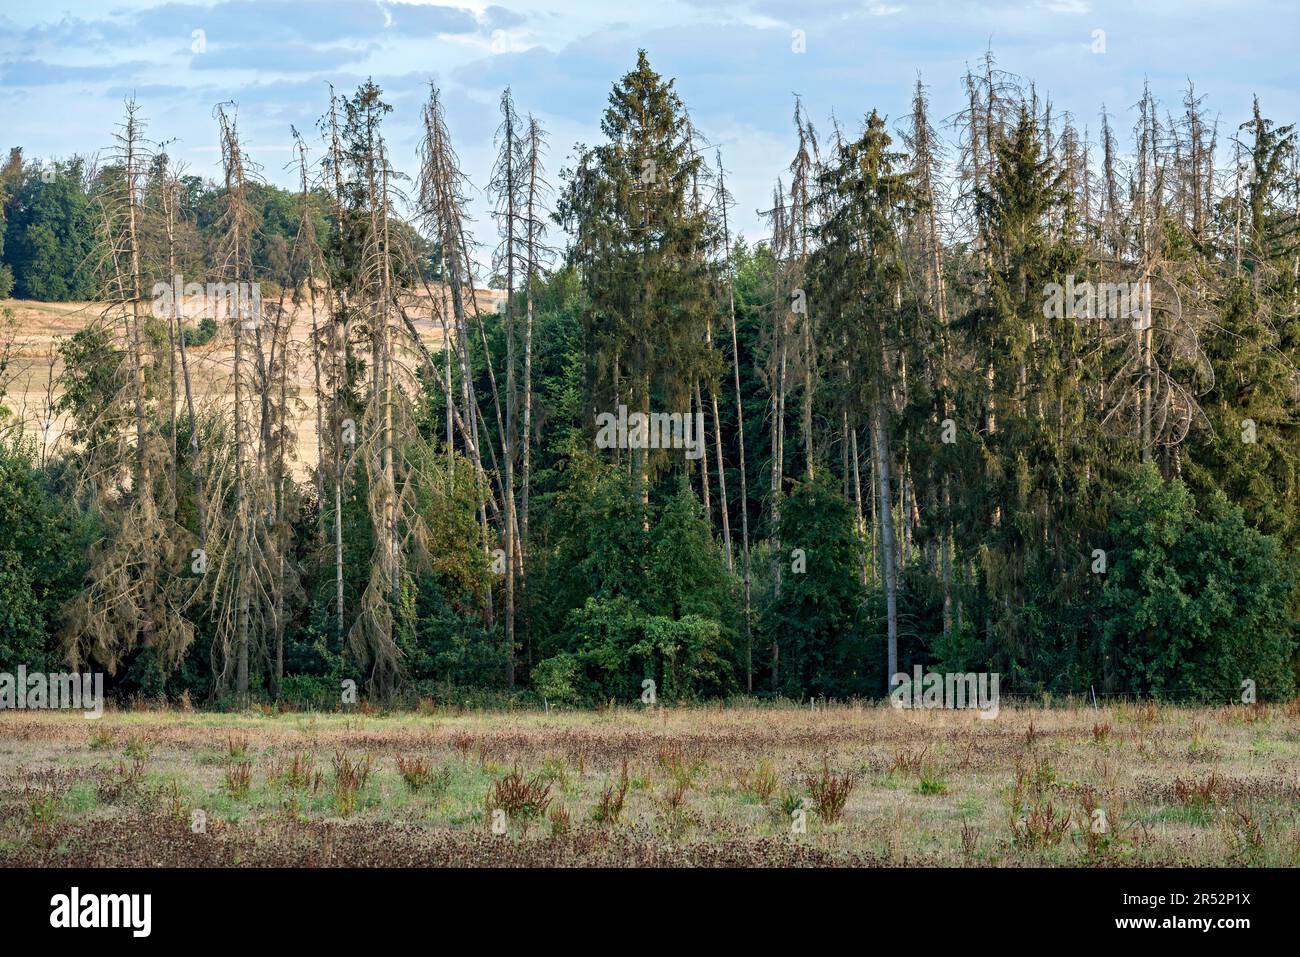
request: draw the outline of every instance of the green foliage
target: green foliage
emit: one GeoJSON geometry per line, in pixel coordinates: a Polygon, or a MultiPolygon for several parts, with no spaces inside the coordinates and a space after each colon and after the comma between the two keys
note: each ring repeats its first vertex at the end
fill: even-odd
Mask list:
{"type": "MultiPolygon", "coordinates": [[[[633,410],[688,409],[693,376],[712,373],[712,357],[703,343],[705,316],[713,309],[709,265],[697,252],[707,240],[708,220],[689,200],[703,162],[693,147],[688,116],[672,82],[654,72],[644,51],[639,52],[637,65],[612,88],[601,125],[604,142],[580,154],[578,167],[561,197],[556,215],[577,238],[569,258],[581,271],[586,297],[583,319],[588,407],[612,411],[621,402],[633,410]]],[[[662,466],[666,454],[633,450],[635,483],[662,466]]]]}
{"type": "Polygon", "coordinates": [[[206,345],[214,339],[218,331],[216,321],[209,317],[201,318],[196,327],[187,327],[182,330],[186,347],[194,347],[206,345]]]}
{"type": "Polygon", "coordinates": [[[558,622],[554,636],[543,644],[545,657],[537,667],[538,692],[559,702],[639,699],[645,678],[656,682],[657,696],[666,700],[687,699],[724,693],[732,686],[734,605],[727,576],[695,495],[683,482],[657,511],[648,535],[641,529],[626,475],[578,455],[569,477],[574,483],[557,502],[557,512],[567,533],[556,556],[548,562],[545,592],[558,600],[550,613],[558,622]]]}
{"type": "Polygon", "coordinates": [[[534,692],[548,702],[560,705],[573,706],[581,704],[583,700],[582,664],[576,656],[567,652],[562,652],[539,663],[533,668],[532,679],[534,692]]]}
{"type": "Polygon", "coordinates": [[[105,326],[96,324],[79,331],[58,347],[64,366],[60,379],[62,394],[56,403],[56,411],[70,415],[72,421],[70,436],[75,442],[93,447],[103,442],[118,429],[128,411],[125,406],[126,370],[112,334],[105,326]]]}
{"type": "Polygon", "coordinates": [[[571,613],[565,635],[570,649],[538,665],[544,684],[537,692],[552,694],[557,701],[592,703],[611,698],[628,702],[641,699],[647,679],[654,682],[656,698],[667,701],[688,700],[725,695],[732,686],[731,668],[724,656],[725,648],[719,622],[691,614],[680,619],[646,614],[624,597],[608,599],[589,599],[585,606],[571,613]]]}
{"type": "Polygon", "coordinates": [[[85,558],[94,525],[72,507],[70,500],[48,484],[44,475],[33,465],[26,449],[0,446],[0,671],[13,672],[19,663],[31,670],[56,671],[62,656],[54,634],[63,603],[75,593],[85,569],[85,558]]]}
{"type": "Polygon", "coordinates": [[[1218,499],[1200,510],[1182,481],[1164,482],[1152,467],[1137,470],[1131,487],[1119,497],[1109,532],[1114,545],[1102,599],[1104,645],[1110,687],[1173,697],[1238,700],[1243,680],[1255,681],[1260,697],[1287,698],[1293,693],[1293,677],[1287,664],[1296,649],[1292,599],[1297,581],[1295,566],[1284,558],[1276,540],[1247,527],[1241,509],[1218,499]]]}
{"type": "Polygon", "coordinates": [[[3,257],[12,275],[12,292],[19,298],[62,301],[91,298],[97,286],[95,250],[97,223],[95,206],[86,179],[85,162],[78,158],[68,161],[50,163],[43,167],[27,165],[16,185],[11,183],[5,203],[3,257]]]}
{"type": "Polygon", "coordinates": [[[848,504],[828,475],[798,484],[782,506],[781,531],[783,571],[780,595],[764,610],[763,630],[780,649],[782,694],[797,698],[806,695],[842,696],[871,693],[866,680],[873,653],[866,642],[871,632],[861,616],[865,593],[860,583],[860,545],[853,531],[853,517],[848,504]]]}

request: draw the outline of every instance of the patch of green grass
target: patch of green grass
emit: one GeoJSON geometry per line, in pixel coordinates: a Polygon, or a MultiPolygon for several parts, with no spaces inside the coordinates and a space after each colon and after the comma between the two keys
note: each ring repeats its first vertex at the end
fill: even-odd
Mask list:
{"type": "Polygon", "coordinates": [[[915,789],[915,793],[923,795],[941,795],[947,793],[947,782],[932,771],[927,770],[922,772],[920,779],[915,789]]]}
{"type": "Polygon", "coordinates": [[[1213,806],[1204,804],[1194,804],[1182,805],[1172,804],[1161,806],[1155,809],[1148,820],[1152,823],[1159,822],[1184,824],[1199,827],[1206,827],[1212,825],[1214,821],[1215,813],[1213,806]]]}
{"type": "Polygon", "coordinates": [[[95,784],[88,782],[79,782],[71,787],[67,793],[65,800],[66,806],[70,813],[79,814],[89,812],[99,805],[95,784]]]}
{"type": "Polygon", "coordinates": [[[957,809],[963,818],[979,818],[983,813],[986,806],[985,800],[975,796],[968,796],[961,798],[957,805],[957,809]]]}

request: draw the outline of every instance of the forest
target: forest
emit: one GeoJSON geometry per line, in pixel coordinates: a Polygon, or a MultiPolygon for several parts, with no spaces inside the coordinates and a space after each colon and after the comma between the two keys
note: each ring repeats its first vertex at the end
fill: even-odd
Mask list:
{"type": "Polygon", "coordinates": [[[840,105],[853,122],[815,121],[793,101],[788,168],[776,169],[762,238],[738,233],[724,152],[699,133],[674,84],[641,54],[610,91],[598,138],[561,162],[541,123],[503,91],[491,182],[467,180],[438,87],[429,86],[416,165],[399,169],[383,132],[390,106],[374,82],[324,96],[316,130],[294,130],[296,190],[270,185],[241,138],[235,103],[213,110],[222,172],[209,180],[188,172],[148,123],[148,103],[127,101],[106,153],[43,163],[11,149],[0,189],[0,670],[103,670],[110,695],[225,708],[267,702],[335,708],[350,685],[368,702],[573,707],[657,699],[884,699],[897,672],[997,672],[1004,695],[1138,697],[1201,703],[1290,700],[1300,671],[1300,164],[1293,126],[1270,119],[1258,99],[1249,117],[1221,118],[1191,83],[1081,123],[987,55],[960,78],[964,109],[936,117],[919,77],[908,114],[890,120],[860,102],[840,105]],[[47,412],[69,423],[52,444],[6,391],[21,367],[15,301],[88,301],[84,328],[56,343],[60,369],[47,412]],[[218,344],[229,350],[220,400],[196,401],[192,370],[218,344]],[[491,222],[472,222],[466,206],[481,189],[493,201],[491,222]]]}

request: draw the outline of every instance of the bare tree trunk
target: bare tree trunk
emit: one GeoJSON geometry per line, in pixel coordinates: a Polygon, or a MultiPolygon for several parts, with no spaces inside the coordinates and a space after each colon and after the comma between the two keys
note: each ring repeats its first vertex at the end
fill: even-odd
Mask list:
{"type": "MultiPolygon", "coordinates": [[[[712,518],[708,461],[709,459],[708,445],[706,436],[700,435],[702,457],[699,462],[700,466],[704,509],[707,521],[712,527],[712,518]]],[[[700,415],[703,422],[704,410],[698,379],[693,383],[693,399],[694,407],[700,415]]]]}
{"type": "MultiPolygon", "coordinates": [[[[516,421],[518,402],[516,375],[516,339],[514,297],[515,281],[515,226],[518,191],[513,107],[508,88],[502,97],[502,105],[504,137],[499,187],[505,204],[504,212],[506,289],[505,318],[506,360],[506,423],[503,448],[505,464],[505,514],[504,518],[505,566],[505,646],[507,691],[513,690],[515,682],[515,555],[516,535],[514,462],[516,447],[516,421]]],[[[490,357],[485,347],[485,357],[490,367],[490,357]]]]}
{"type": "MultiPolygon", "coordinates": [[[[716,381],[711,380],[709,390],[715,442],[715,455],[719,487],[720,508],[722,524],[726,567],[729,576],[734,574],[734,560],[730,526],[729,509],[718,402],[716,381]]],[[[712,324],[711,317],[706,324],[706,345],[711,353],[713,349],[712,324]]]]}
{"type": "Polygon", "coordinates": [[[743,592],[746,639],[746,691],[753,693],[753,651],[751,609],[751,580],[747,485],[744,418],[734,294],[734,284],[727,212],[727,197],[723,167],[719,149],[717,156],[719,198],[722,214],[728,294],[728,314],[732,348],[732,366],[736,403],[740,482],[740,506],[742,533],[743,592]]]}
{"type": "MultiPolygon", "coordinates": [[[[787,353],[786,338],[783,330],[780,334],[779,369],[777,373],[777,385],[773,395],[771,490],[771,525],[773,592],[774,598],[779,597],[781,584],[783,558],[781,549],[780,526],[780,506],[783,487],[785,391],[787,353]]],[[[772,670],[772,689],[775,694],[779,687],[779,666],[780,652],[778,639],[774,636],[771,648],[772,670]]],[[[776,322],[784,326],[784,316],[778,304],[776,322]]]]}
{"type": "Polygon", "coordinates": [[[860,469],[860,459],[856,426],[851,428],[845,410],[844,425],[849,441],[850,454],[852,461],[852,476],[855,513],[855,527],[860,543],[858,548],[861,584],[865,587],[867,583],[867,574],[866,553],[862,545],[862,540],[865,536],[864,515],[860,469]]]}
{"type": "MultiPolygon", "coordinates": [[[[897,584],[896,558],[894,547],[894,528],[891,503],[890,459],[887,428],[886,391],[883,380],[878,385],[878,395],[873,411],[873,447],[879,492],[878,522],[881,536],[881,556],[887,615],[887,693],[891,688],[892,676],[898,673],[897,584]]],[[[881,368],[889,368],[886,363],[881,368]]]]}
{"type": "MultiPolygon", "coordinates": [[[[177,314],[179,356],[190,432],[189,441],[189,457],[194,479],[196,503],[199,524],[198,537],[200,549],[206,549],[207,539],[207,519],[203,475],[200,463],[200,444],[199,431],[196,417],[184,330],[181,321],[181,304],[183,300],[183,286],[174,290],[177,314]]],[[[173,195],[168,205],[169,228],[174,228],[174,218],[176,211],[174,191],[178,185],[173,178],[167,183],[166,192],[173,195]]],[[[178,280],[173,247],[169,251],[173,284],[178,280]]]]}
{"type": "MultiPolygon", "coordinates": [[[[343,453],[344,433],[341,398],[349,368],[348,356],[350,332],[349,304],[346,289],[339,290],[339,316],[332,316],[331,331],[332,412],[334,435],[334,549],[336,636],[341,645],[344,634],[345,603],[342,494],[346,472],[346,464],[343,453]]],[[[336,220],[341,230],[344,224],[343,207],[342,151],[338,134],[336,100],[331,88],[328,122],[330,141],[330,166],[333,172],[334,183],[333,200],[336,220]]]]}

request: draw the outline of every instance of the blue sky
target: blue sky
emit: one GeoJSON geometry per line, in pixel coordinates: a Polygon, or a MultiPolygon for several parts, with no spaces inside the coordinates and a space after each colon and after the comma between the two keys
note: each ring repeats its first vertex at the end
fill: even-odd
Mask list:
{"type": "MultiPolygon", "coordinates": [[[[154,138],[173,140],[168,149],[199,175],[212,175],[218,160],[214,104],[234,99],[249,152],[269,181],[290,185],[290,125],[313,137],[331,83],[344,92],[373,75],[395,108],[386,129],[396,166],[413,171],[419,109],[431,79],[443,88],[453,135],[471,181],[482,188],[490,165],[499,91],[510,84],[520,110],[538,115],[551,135],[550,178],[555,184],[575,142],[593,142],[609,88],[645,47],[656,70],[674,78],[700,132],[723,150],[739,226],[752,237],[762,233],[756,213],[793,154],[792,105],[797,92],[817,126],[828,131],[832,114],[853,130],[873,107],[895,119],[905,111],[918,71],[930,89],[936,124],[960,108],[960,75],[991,45],[1001,68],[1035,82],[1038,91],[1095,133],[1103,102],[1125,131],[1145,79],[1165,107],[1176,114],[1188,76],[1227,130],[1247,117],[1252,93],[1260,96],[1266,115],[1284,123],[1300,119],[1297,56],[1300,19],[1295,0],[882,0],[873,3],[842,0],[541,0],[386,2],[374,0],[223,0],[207,3],[136,0],[7,0],[0,15],[0,148],[21,144],[30,158],[93,152],[108,145],[125,96],[136,95],[154,138]],[[1094,52],[1097,30],[1104,31],[1105,52],[1094,52]],[[795,31],[802,31],[804,51],[796,53],[795,31]]],[[[491,241],[485,202],[475,206],[479,239],[491,241]]]]}

